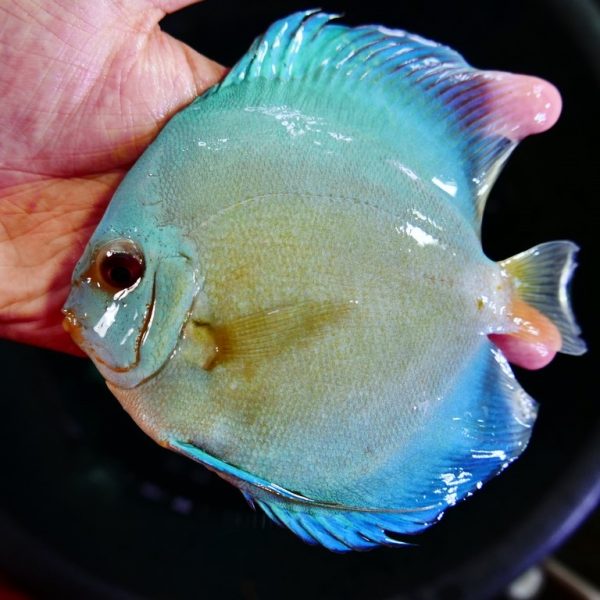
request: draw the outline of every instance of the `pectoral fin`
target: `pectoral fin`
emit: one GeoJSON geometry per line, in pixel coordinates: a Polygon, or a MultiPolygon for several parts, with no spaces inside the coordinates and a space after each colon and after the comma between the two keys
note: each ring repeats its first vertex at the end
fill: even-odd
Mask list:
{"type": "Polygon", "coordinates": [[[327,329],[347,316],[357,305],[353,302],[330,302],[309,301],[301,303],[266,310],[221,323],[211,323],[192,321],[185,332],[203,347],[203,369],[212,370],[219,364],[238,359],[253,361],[274,356],[294,346],[308,342],[325,335],[327,329]]]}

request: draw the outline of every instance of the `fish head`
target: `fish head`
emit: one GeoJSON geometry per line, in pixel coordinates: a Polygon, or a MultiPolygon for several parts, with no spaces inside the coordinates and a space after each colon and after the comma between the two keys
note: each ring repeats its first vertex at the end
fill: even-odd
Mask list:
{"type": "Polygon", "coordinates": [[[118,188],[105,215],[90,240],[73,273],[70,295],[63,308],[64,319],[63,324],[74,340],[91,358],[108,383],[117,388],[129,389],[154,376],[174,352],[191,305],[199,287],[198,264],[195,247],[176,223],[168,223],[163,210],[157,183],[153,182],[152,169],[153,157],[151,152],[129,174],[118,188]]]}

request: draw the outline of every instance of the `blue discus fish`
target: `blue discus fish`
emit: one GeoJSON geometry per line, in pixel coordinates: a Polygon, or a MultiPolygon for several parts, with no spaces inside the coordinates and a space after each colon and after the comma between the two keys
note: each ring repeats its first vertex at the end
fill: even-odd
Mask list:
{"type": "Polygon", "coordinates": [[[527,446],[537,406],[516,381],[506,360],[536,369],[549,361],[557,351],[581,355],[585,350],[567,300],[567,284],[574,268],[575,244],[564,241],[546,243],[497,264],[483,255],[479,230],[486,197],[504,161],[522,137],[550,128],[560,113],[560,96],[550,84],[535,78],[473,69],[454,51],[410,33],[373,26],[351,28],[334,23],[334,16],[314,11],[294,14],[272,25],[222,81],[173,118],[124,179],[75,270],[64,324],[95,363],[115,395],[143,430],[162,445],[198,461],[239,488],[247,499],[306,541],[338,551],[402,544],[397,534],[415,534],[438,520],[444,511],[505,468],[527,446]]]}

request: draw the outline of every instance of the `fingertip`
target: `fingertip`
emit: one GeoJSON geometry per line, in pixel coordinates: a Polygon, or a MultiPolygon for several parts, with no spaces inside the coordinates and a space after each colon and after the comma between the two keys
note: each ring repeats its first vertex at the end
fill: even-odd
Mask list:
{"type": "Polygon", "coordinates": [[[547,81],[537,77],[507,73],[493,73],[488,84],[492,106],[491,112],[496,115],[496,132],[514,141],[519,141],[530,135],[541,133],[549,129],[558,121],[562,108],[562,101],[560,93],[554,85],[547,81]]]}

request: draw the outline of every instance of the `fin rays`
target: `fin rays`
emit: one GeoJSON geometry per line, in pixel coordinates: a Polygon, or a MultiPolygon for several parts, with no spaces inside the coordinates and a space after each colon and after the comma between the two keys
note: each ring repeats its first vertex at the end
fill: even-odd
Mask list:
{"type": "Polygon", "coordinates": [[[202,345],[211,345],[203,368],[210,370],[219,364],[235,359],[256,360],[265,357],[271,357],[294,345],[315,339],[325,334],[326,329],[348,315],[355,306],[355,302],[326,302],[311,301],[259,312],[223,323],[214,324],[206,323],[194,323],[193,334],[202,345]]]}
{"type": "MultiPolygon", "coordinates": [[[[560,111],[560,97],[551,84],[531,77],[478,70],[471,67],[454,50],[401,30],[392,30],[377,26],[349,27],[331,23],[337,16],[312,10],[293,14],[273,24],[234,67],[222,83],[208,93],[209,95],[229,86],[257,79],[263,79],[285,83],[294,80],[309,81],[334,91],[336,97],[357,97],[361,85],[370,98],[377,98],[390,108],[389,114],[397,113],[400,123],[403,108],[419,100],[423,109],[435,123],[446,123],[436,135],[446,137],[438,143],[457,146],[464,159],[464,174],[473,191],[471,205],[461,208],[478,230],[487,194],[500,168],[516,144],[527,135],[548,129],[556,120],[560,111]]],[[[393,131],[395,124],[385,121],[382,129],[393,131]]]]}

